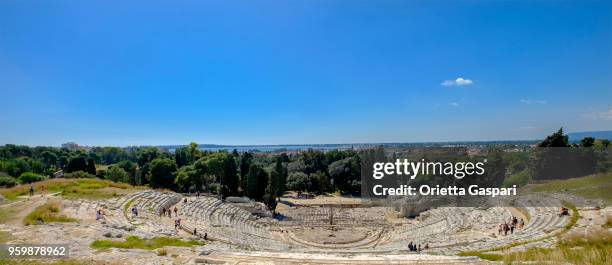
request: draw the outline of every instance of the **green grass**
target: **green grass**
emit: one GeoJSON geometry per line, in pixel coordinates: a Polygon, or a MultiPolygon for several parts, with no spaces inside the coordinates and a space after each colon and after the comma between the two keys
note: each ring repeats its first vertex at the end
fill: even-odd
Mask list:
{"type": "Polygon", "coordinates": [[[597,174],[584,177],[561,180],[554,180],[536,184],[532,184],[525,187],[524,192],[545,192],[549,193],[554,192],[574,194],[588,199],[600,199],[609,205],[612,204],[612,191],[612,173],[607,173],[603,174],[597,174]]]}
{"type": "Polygon", "coordinates": [[[612,231],[603,230],[592,231],[586,236],[581,233],[570,235],[560,240],[559,244],[554,248],[543,249],[539,248],[530,249],[526,251],[511,253],[499,256],[497,260],[501,260],[506,264],[511,264],[521,262],[528,262],[556,264],[589,264],[599,265],[610,264],[612,260],[612,231]]]}
{"type": "Polygon", "coordinates": [[[197,241],[185,241],[180,239],[167,237],[158,237],[150,239],[142,239],[136,236],[130,236],[124,241],[98,240],[91,243],[90,247],[96,249],[120,248],[125,249],[141,249],[152,250],[160,248],[167,246],[188,247],[196,246],[200,245],[204,245],[204,243],[197,241]]]}
{"type": "Polygon", "coordinates": [[[480,252],[476,251],[466,251],[458,254],[458,256],[475,256],[485,260],[494,261],[498,261],[502,259],[503,257],[502,255],[485,253],[480,252]]]}
{"type": "MultiPolygon", "coordinates": [[[[125,183],[116,183],[111,181],[94,178],[85,178],[81,179],[50,179],[34,183],[35,192],[38,194],[44,185],[45,193],[52,193],[61,192],[64,197],[71,198],[98,199],[106,199],[121,195],[139,187],[135,187],[125,183]]],[[[14,200],[21,196],[28,196],[29,185],[19,185],[11,188],[0,189],[0,194],[9,200],[14,200]]]]}
{"type": "Polygon", "coordinates": [[[79,220],[75,219],[66,217],[60,214],[61,205],[60,202],[54,201],[50,201],[40,206],[35,209],[23,219],[22,223],[25,225],[31,225],[36,224],[40,222],[44,223],[59,222],[76,222],[79,220]]]}

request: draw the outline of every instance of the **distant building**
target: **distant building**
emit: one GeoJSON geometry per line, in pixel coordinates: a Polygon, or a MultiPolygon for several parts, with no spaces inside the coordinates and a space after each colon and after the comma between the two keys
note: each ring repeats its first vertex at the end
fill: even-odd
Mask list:
{"type": "Polygon", "coordinates": [[[79,150],[80,148],[78,144],[74,142],[68,142],[63,144],[62,143],[61,147],[69,150],[74,151],[79,150]]]}

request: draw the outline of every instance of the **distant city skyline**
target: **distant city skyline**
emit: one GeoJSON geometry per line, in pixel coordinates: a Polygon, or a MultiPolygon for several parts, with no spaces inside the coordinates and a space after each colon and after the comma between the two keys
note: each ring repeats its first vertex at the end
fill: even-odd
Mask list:
{"type": "Polygon", "coordinates": [[[0,90],[3,108],[0,118],[0,144],[13,144],[59,146],[67,141],[89,146],[181,145],[194,141],[201,144],[244,145],[378,143],[516,140],[539,140],[562,127],[568,132],[612,130],[612,2],[608,1],[298,1],[240,1],[224,2],[184,1],[169,3],[150,2],[68,1],[36,2],[2,1],[0,7],[0,90]]]}

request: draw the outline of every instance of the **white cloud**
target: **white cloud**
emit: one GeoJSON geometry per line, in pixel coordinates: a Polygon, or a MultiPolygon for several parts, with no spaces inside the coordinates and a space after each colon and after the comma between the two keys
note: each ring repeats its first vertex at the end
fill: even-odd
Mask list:
{"type": "Polygon", "coordinates": [[[458,78],[454,80],[446,80],[441,83],[442,86],[466,86],[471,85],[474,83],[473,81],[469,79],[465,79],[461,77],[458,78]]]}
{"type": "Polygon", "coordinates": [[[596,110],[594,110],[590,113],[586,114],[587,117],[596,120],[608,120],[612,121],[612,107],[607,110],[602,111],[596,110]]]}
{"type": "Polygon", "coordinates": [[[450,106],[455,107],[459,107],[460,105],[460,104],[456,102],[453,102],[449,103],[450,106]]]}
{"type": "Polygon", "coordinates": [[[526,104],[530,105],[533,104],[546,104],[548,103],[547,100],[537,99],[521,99],[520,102],[526,104]]]}

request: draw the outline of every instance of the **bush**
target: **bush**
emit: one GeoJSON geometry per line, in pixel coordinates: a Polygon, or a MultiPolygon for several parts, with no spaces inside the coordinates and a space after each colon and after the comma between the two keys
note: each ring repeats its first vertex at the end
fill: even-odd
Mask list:
{"type": "Polygon", "coordinates": [[[30,172],[23,172],[18,178],[19,183],[24,184],[30,183],[43,180],[44,178],[43,176],[30,172]]]}
{"type": "Polygon", "coordinates": [[[97,177],[93,175],[83,171],[75,171],[77,172],[66,173],[64,174],[64,178],[92,178],[97,177]]]}
{"type": "Polygon", "coordinates": [[[14,178],[2,173],[0,173],[0,187],[12,187],[16,185],[17,185],[17,180],[14,178]]]}
{"type": "Polygon", "coordinates": [[[127,172],[120,167],[116,166],[112,166],[106,171],[105,175],[105,179],[107,179],[116,182],[122,182],[126,183],[130,181],[129,180],[127,172]]]}

